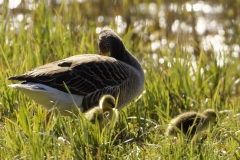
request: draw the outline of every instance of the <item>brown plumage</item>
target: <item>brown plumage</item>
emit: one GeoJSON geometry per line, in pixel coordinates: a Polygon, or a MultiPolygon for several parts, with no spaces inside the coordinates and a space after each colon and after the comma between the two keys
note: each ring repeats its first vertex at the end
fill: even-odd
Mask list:
{"type": "Polygon", "coordinates": [[[120,109],[128,104],[139,94],[143,87],[144,81],[144,73],[141,66],[135,57],[127,51],[120,37],[112,30],[108,28],[104,28],[99,35],[99,46],[101,55],[89,54],[78,55],[43,65],[28,72],[20,75],[9,77],[9,80],[14,80],[23,81],[22,83],[9,85],[11,87],[19,90],[31,98],[36,102],[40,104],[45,108],[49,110],[53,107],[57,107],[62,114],[69,114],[69,111],[78,114],[78,107],[83,113],[92,107],[98,105],[98,101],[103,95],[108,94],[117,97],[118,93],[120,93],[117,108],[120,109]],[[110,57],[102,55],[106,55],[110,51],[110,57]],[[71,94],[67,93],[69,89],[71,94]]]}
{"type": "Polygon", "coordinates": [[[179,130],[186,135],[190,137],[192,137],[196,134],[207,129],[212,126],[216,123],[216,114],[214,110],[212,109],[208,109],[203,112],[204,113],[199,113],[192,111],[183,113],[179,115],[175,118],[171,120],[166,131],[166,135],[178,136],[177,135],[177,134],[179,131],[179,130]]]}

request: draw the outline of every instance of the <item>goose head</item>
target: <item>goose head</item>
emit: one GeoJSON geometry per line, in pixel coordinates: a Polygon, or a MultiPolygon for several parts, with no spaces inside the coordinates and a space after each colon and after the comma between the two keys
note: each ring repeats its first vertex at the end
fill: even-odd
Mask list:
{"type": "Polygon", "coordinates": [[[127,64],[137,69],[141,76],[144,81],[144,74],[141,66],[137,59],[127,50],[122,40],[112,29],[108,28],[103,28],[105,29],[102,29],[99,35],[99,44],[100,54],[103,55],[107,55],[108,52],[110,52],[110,56],[127,64]]]}
{"type": "Polygon", "coordinates": [[[105,55],[107,55],[108,52],[110,52],[110,56],[115,58],[119,60],[123,60],[123,62],[126,58],[126,52],[125,54],[126,49],[122,40],[112,29],[108,28],[103,28],[105,29],[102,29],[99,35],[99,44],[100,54],[105,55]]]}

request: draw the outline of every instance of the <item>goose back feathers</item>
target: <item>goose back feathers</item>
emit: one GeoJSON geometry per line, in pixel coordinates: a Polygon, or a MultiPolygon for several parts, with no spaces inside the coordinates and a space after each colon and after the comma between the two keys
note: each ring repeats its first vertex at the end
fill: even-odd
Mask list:
{"type": "Polygon", "coordinates": [[[43,65],[32,70],[24,74],[11,77],[9,77],[9,80],[13,80],[24,81],[19,84],[8,85],[11,87],[19,89],[21,91],[37,102],[41,104],[46,108],[49,109],[56,105],[61,112],[65,110],[77,112],[77,108],[84,112],[98,104],[100,97],[106,94],[109,94],[116,98],[119,93],[118,109],[122,108],[132,101],[142,89],[144,82],[144,74],[141,66],[134,56],[127,51],[120,37],[110,29],[107,28],[102,30],[99,35],[99,47],[102,55],[86,54],[73,56],[68,58],[43,65]],[[103,56],[110,52],[110,57],[106,56],[103,56]],[[67,93],[69,89],[71,94],[67,93]]]}

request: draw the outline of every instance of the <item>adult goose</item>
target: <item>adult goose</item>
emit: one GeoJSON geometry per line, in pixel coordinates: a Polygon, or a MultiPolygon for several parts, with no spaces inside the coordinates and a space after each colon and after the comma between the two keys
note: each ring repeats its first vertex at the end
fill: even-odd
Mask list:
{"type": "Polygon", "coordinates": [[[10,87],[18,89],[48,110],[49,110],[53,107],[57,107],[62,115],[68,115],[71,113],[78,114],[78,108],[83,112],[88,110],[92,107],[98,105],[99,100],[103,95],[108,94],[116,98],[119,93],[117,109],[121,109],[128,104],[139,94],[143,87],[144,81],[144,73],[140,64],[136,58],[126,49],[121,39],[114,31],[109,28],[103,28],[99,35],[99,47],[101,55],[91,54],[76,55],[65,59],[46,64],[20,75],[9,77],[8,80],[17,80],[22,82],[18,84],[11,84],[10,87]],[[110,56],[106,56],[108,52],[110,52],[110,56]]]}
{"type": "Polygon", "coordinates": [[[107,121],[108,119],[114,123],[118,120],[118,111],[115,107],[115,98],[110,95],[106,95],[102,96],[99,102],[99,105],[94,107],[90,109],[84,113],[85,118],[87,119],[94,124],[97,120],[102,128],[104,124],[105,120],[104,122],[105,118],[107,121]],[[106,112],[108,112],[108,116],[106,118],[105,116],[106,112]]]}
{"type": "Polygon", "coordinates": [[[183,113],[179,115],[175,118],[171,120],[166,131],[166,135],[178,136],[177,135],[177,133],[180,131],[186,135],[191,138],[196,134],[207,129],[212,126],[216,123],[216,112],[212,109],[208,109],[203,112],[204,113],[199,113],[192,111],[183,113]]]}

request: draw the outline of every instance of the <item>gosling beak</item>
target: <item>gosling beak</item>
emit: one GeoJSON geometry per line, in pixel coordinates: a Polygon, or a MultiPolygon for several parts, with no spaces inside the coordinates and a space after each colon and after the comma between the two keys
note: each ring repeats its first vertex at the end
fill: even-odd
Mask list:
{"type": "Polygon", "coordinates": [[[114,108],[112,108],[112,112],[107,115],[106,118],[110,120],[118,121],[119,116],[119,112],[118,109],[114,108]]]}
{"type": "Polygon", "coordinates": [[[114,108],[113,109],[113,116],[112,118],[114,121],[115,124],[118,120],[119,118],[119,113],[118,109],[114,108]]]}

